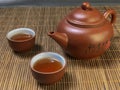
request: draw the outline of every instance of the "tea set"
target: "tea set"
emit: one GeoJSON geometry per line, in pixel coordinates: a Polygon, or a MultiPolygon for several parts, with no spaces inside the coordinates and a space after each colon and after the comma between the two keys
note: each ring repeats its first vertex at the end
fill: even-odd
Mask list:
{"type": "MultiPolygon", "coordinates": [[[[52,38],[62,47],[63,51],[73,57],[80,59],[87,59],[97,57],[103,54],[110,46],[111,41],[110,41],[113,36],[113,26],[116,20],[116,13],[114,10],[110,9],[108,10],[103,14],[95,8],[94,8],[87,2],[83,2],[81,6],[81,7],[76,8],[63,18],[58,25],[57,30],[54,32],[48,32],[48,36],[49,36],[52,38]],[[111,16],[110,19],[111,20],[108,20],[109,16],[111,16]]],[[[41,83],[47,84],[56,82],[61,79],[64,74],[66,65],[66,61],[64,57],[57,53],[51,52],[45,52],[38,54],[31,59],[30,65],[33,77],[38,81],[41,83]],[[46,57],[50,58],[54,58],[58,60],[62,65],[62,67],[61,69],[54,72],[47,73],[41,72],[36,71],[33,67],[35,62],[43,58],[47,58],[46,57]]],[[[10,47],[15,51],[20,52],[24,52],[29,50],[34,47],[35,43],[35,33],[32,29],[26,28],[19,28],[9,32],[6,37],[7,37],[10,47]],[[32,35],[32,38],[26,40],[20,41],[16,41],[11,39],[11,37],[17,34],[21,34],[19,33],[26,33],[32,35]]]]}

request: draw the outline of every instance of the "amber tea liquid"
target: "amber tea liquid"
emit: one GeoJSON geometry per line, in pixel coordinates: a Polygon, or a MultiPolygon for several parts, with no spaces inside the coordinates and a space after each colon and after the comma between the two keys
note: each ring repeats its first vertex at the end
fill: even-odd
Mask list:
{"type": "Polygon", "coordinates": [[[39,60],[35,63],[33,67],[36,71],[43,72],[53,72],[58,70],[62,68],[62,64],[57,60],[48,58],[44,58],[44,59],[39,60]]]}
{"type": "Polygon", "coordinates": [[[12,40],[17,41],[24,41],[32,38],[32,35],[23,33],[19,34],[17,34],[11,37],[12,40]]]}

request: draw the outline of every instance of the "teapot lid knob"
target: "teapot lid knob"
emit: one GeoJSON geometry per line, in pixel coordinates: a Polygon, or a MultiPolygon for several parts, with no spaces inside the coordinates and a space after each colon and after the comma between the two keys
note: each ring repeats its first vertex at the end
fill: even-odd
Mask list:
{"type": "Polygon", "coordinates": [[[90,10],[91,8],[91,6],[89,2],[83,2],[81,8],[84,10],[90,10]]]}

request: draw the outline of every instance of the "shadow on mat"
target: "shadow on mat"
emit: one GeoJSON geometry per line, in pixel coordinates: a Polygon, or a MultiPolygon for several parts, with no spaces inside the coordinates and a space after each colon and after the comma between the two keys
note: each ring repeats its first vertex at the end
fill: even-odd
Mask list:
{"type": "Polygon", "coordinates": [[[16,55],[22,58],[27,58],[32,57],[37,54],[43,51],[43,48],[39,45],[37,43],[34,47],[34,48],[27,52],[21,53],[19,52],[15,52],[13,51],[15,55],[16,55]]]}

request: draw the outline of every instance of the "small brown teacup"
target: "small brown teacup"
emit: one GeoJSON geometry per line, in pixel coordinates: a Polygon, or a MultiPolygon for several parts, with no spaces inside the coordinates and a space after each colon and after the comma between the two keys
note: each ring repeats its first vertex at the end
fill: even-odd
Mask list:
{"type": "Polygon", "coordinates": [[[45,52],[38,54],[32,58],[31,63],[30,61],[30,66],[32,73],[33,77],[40,83],[47,84],[51,84],[56,82],[60,80],[63,76],[65,72],[66,62],[66,60],[60,55],[56,53],[50,52],[45,52]]]}
{"type": "Polygon", "coordinates": [[[8,33],[6,36],[8,40],[10,46],[14,51],[19,52],[25,52],[31,49],[32,49],[35,44],[35,33],[32,29],[26,28],[20,28],[12,30],[9,32],[8,33]]]}

